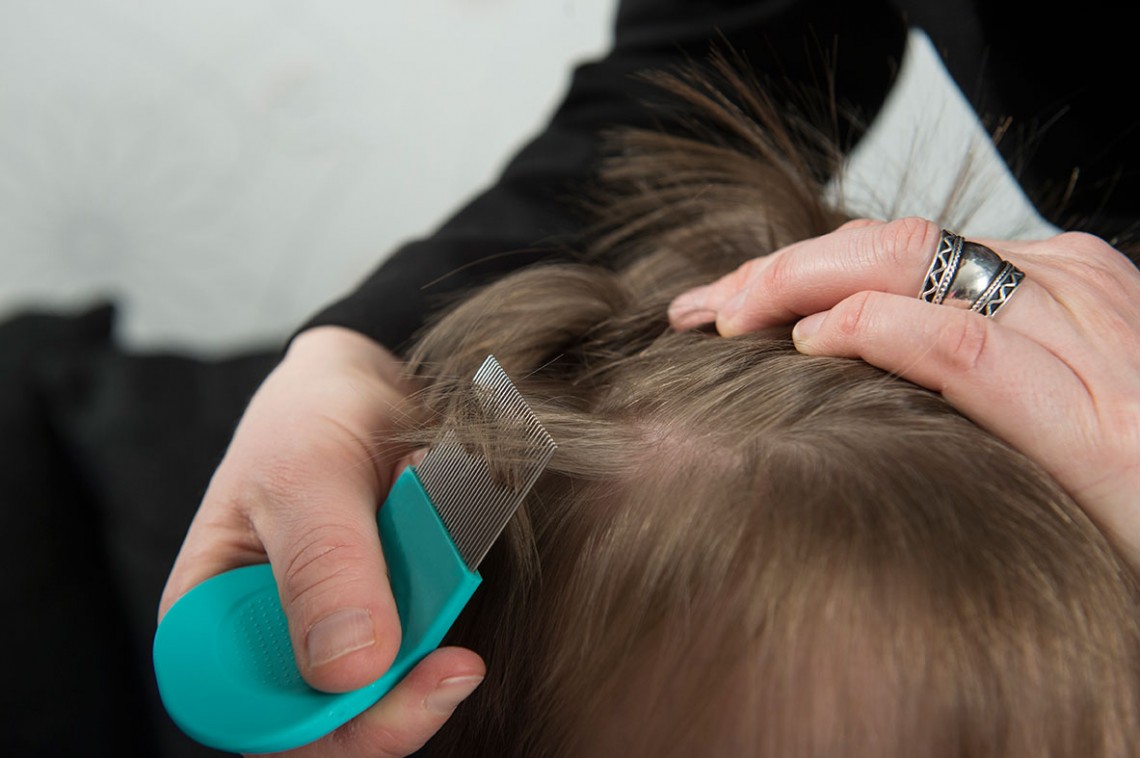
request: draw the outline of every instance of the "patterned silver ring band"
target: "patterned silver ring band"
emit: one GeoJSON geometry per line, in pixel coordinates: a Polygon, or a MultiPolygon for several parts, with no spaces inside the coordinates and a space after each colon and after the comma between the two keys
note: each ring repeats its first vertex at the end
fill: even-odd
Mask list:
{"type": "Polygon", "coordinates": [[[992,318],[1010,299],[1024,278],[1024,273],[983,245],[968,241],[951,231],[943,230],[939,240],[937,251],[928,270],[918,298],[927,302],[971,310],[992,318]]]}

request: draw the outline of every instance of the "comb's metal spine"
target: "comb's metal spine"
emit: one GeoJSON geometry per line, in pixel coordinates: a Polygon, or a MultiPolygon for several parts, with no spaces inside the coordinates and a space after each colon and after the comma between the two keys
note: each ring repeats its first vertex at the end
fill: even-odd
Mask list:
{"type": "Polygon", "coordinates": [[[475,570],[548,463],[557,446],[493,356],[488,357],[473,378],[473,383],[486,390],[485,402],[496,417],[518,421],[523,440],[518,447],[524,454],[515,471],[514,487],[497,484],[485,459],[467,452],[451,431],[446,431],[416,468],[423,486],[469,569],[475,570]]]}

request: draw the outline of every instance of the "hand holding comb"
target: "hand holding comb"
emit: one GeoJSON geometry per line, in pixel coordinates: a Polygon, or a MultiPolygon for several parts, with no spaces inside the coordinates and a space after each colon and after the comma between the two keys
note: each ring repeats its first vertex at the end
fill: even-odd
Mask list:
{"type": "Polygon", "coordinates": [[[212,747],[237,752],[256,753],[288,750],[313,741],[336,729],[378,701],[441,641],[482,580],[477,567],[546,466],[556,446],[495,359],[489,356],[472,380],[484,413],[518,431],[522,439],[512,442],[512,450],[524,451],[506,478],[494,474],[492,463],[466,449],[449,431],[433,446],[419,465],[404,470],[377,513],[378,529],[404,637],[391,669],[376,682],[348,693],[325,693],[309,687],[296,667],[287,625],[269,564],[238,568],[207,580],[183,596],[162,619],[154,640],[154,665],[160,693],[171,718],[191,737],[212,747]]]}

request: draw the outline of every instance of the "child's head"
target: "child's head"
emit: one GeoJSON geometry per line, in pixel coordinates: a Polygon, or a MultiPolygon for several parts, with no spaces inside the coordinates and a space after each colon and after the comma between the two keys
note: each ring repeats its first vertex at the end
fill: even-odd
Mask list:
{"type": "MultiPolygon", "coordinates": [[[[633,136],[614,172],[637,190],[618,208],[623,227],[602,240],[634,252],[616,271],[592,263],[532,269],[505,280],[460,305],[424,337],[413,358],[427,384],[421,397],[440,419],[454,418],[466,380],[488,352],[497,356],[561,448],[483,569],[486,581],[450,638],[485,655],[487,681],[428,746],[428,754],[505,756],[822,755],[895,756],[1122,755],[1136,752],[1140,701],[1140,639],[1135,584],[1095,528],[1064,492],[1028,460],[956,413],[941,398],[859,362],[799,355],[783,332],[734,339],[668,330],[665,307],[679,291],[789,241],[825,232],[837,219],[820,204],[806,163],[798,169],[778,137],[762,136],[766,147],[745,155],[733,146],[633,136]]],[[[459,430],[500,457],[511,448],[490,429],[459,430]]],[[[773,133],[767,112],[757,134],[773,133]]]]}

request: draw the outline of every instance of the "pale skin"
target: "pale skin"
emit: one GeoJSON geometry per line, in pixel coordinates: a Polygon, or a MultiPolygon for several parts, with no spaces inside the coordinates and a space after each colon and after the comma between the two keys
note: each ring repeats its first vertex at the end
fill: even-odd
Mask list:
{"type": "MultiPolygon", "coordinates": [[[[1140,273],[1120,254],[1094,236],[1069,234],[1036,243],[982,240],[1026,272],[1026,280],[997,319],[921,302],[915,297],[935,249],[939,227],[916,218],[890,222],[854,221],[835,232],[752,261],[717,282],[676,299],[669,314],[675,328],[685,329],[712,323],[723,336],[775,325],[794,323],[796,345],[804,353],[857,357],[937,391],[967,415],[1031,456],[1064,485],[1140,571],[1140,273]]],[[[297,336],[283,361],[255,395],[209,488],[169,578],[159,614],[196,584],[227,569],[269,560],[275,569],[300,671],[318,690],[341,691],[365,685],[384,673],[399,647],[400,630],[375,529],[375,513],[400,467],[377,449],[403,395],[400,360],[368,339],[347,329],[320,327],[297,336]],[[319,623],[342,620],[341,637],[319,623]]],[[[483,679],[485,663],[472,651],[448,647],[434,652],[377,705],[324,739],[288,755],[387,758],[408,755],[424,744],[483,679]]]]}
{"type": "MultiPolygon", "coordinates": [[[[400,459],[379,447],[403,396],[400,360],[374,342],[350,330],[320,326],[297,336],[281,363],[255,394],[207,491],[172,570],[160,606],[160,617],[187,591],[209,577],[235,567],[269,561],[274,569],[300,672],[313,687],[332,692],[356,689],[382,676],[397,654],[401,631],[376,530],[376,510],[411,451],[400,459]]],[[[442,726],[457,705],[479,685],[486,671],[481,657],[467,649],[442,648],[432,653],[374,707],[322,740],[288,753],[292,756],[395,758],[415,752],[442,726]]]]}
{"type": "Polygon", "coordinates": [[[673,328],[688,329],[711,324],[725,337],[792,323],[796,348],[806,354],[859,358],[942,394],[957,409],[1037,461],[1072,494],[1135,570],[1140,573],[1140,273],[1123,255],[1099,238],[1073,232],[1036,242],[977,239],[1026,272],[1026,279],[993,320],[961,309],[922,302],[916,297],[936,248],[941,229],[930,221],[912,218],[886,222],[856,219],[830,234],[801,242],[749,262],[714,283],[680,295],[668,311],[673,328]]]}

